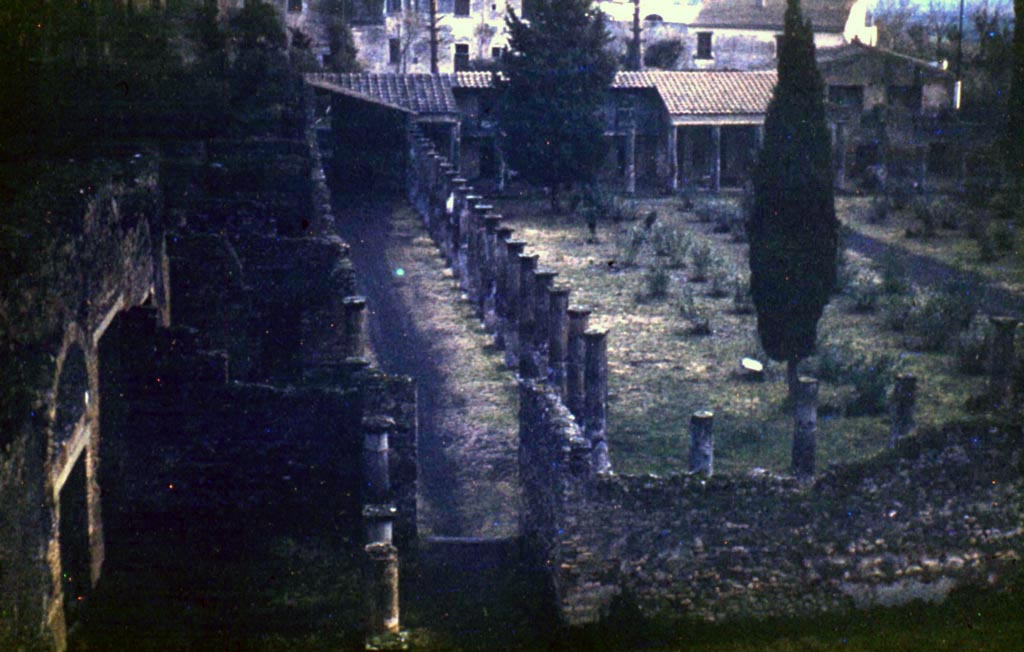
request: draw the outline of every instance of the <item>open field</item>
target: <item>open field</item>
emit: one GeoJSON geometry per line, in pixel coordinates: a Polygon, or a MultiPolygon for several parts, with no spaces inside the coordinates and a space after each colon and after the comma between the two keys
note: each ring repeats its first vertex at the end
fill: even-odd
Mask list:
{"type": "MultiPolygon", "coordinates": [[[[685,469],[688,450],[688,421],[694,411],[708,408],[715,412],[716,469],[739,474],[757,466],[783,472],[789,468],[792,422],[787,406],[783,364],[768,361],[759,348],[755,315],[743,309],[735,290],[747,285],[747,246],[728,232],[704,211],[683,211],[678,199],[639,200],[634,206],[637,220],[600,223],[597,240],[592,242],[581,218],[551,215],[547,202],[539,199],[503,199],[496,207],[545,266],[559,271],[559,280],[573,286],[572,303],[593,307],[592,325],[609,328],[609,439],[614,465],[619,471],[666,473],[685,469]],[[747,355],[767,363],[765,383],[743,379],[739,361],[747,355]],[[649,230],[643,224],[651,210],[658,214],[649,230]],[[694,334],[706,319],[711,334],[694,334]]],[[[984,379],[956,372],[950,354],[912,350],[906,335],[885,327],[887,311],[877,306],[865,311],[857,298],[843,294],[834,297],[819,325],[821,355],[805,362],[801,370],[832,380],[822,383],[819,407],[818,466],[870,457],[888,444],[889,421],[884,410],[886,383],[897,370],[919,376],[918,425],[938,424],[962,414],[967,399],[984,391],[984,379]]],[[[848,254],[844,275],[879,294],[884,274],[865,260],[848,254]]],[[[719,209],[735,214],[738,197],[716,200],[719,209]]],[[[841,219],[847,222],[856,202],[840,203],[841,219]]]]}

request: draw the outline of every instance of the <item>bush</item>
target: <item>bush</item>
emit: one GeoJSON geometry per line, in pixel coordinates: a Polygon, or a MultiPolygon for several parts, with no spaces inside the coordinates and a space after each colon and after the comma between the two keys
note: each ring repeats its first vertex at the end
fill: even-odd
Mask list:
{"type": "Polygon", "coordinates": [[[744,278],[737,278],[734,280],[733,293],[733,311],[737,314],[750,314],[754,313],[755,309],[752,299],[748,280],[744,278]]]}
{"type": "Polygon", "coordinates": [[[973,284],[951,283],[939,291],[929,290],[922,293],[915,299],[906,321],[906,332],[914,338],[913,344],[922,350],[929,351],[940,351],[964,329],[968,327],[973,316],[977,313],[981,298],[981,289],[973,284]]]}
{"type": "Polygon", "coordinates": [[[909,293],[910,289],[910,285],[904,263],[896,256],[890,253],[883,258],[881,274],[882,280],[881,291],[886,295],[901,295],[909,293]]]}
{"type": "Polygon", "coordinates": [[[985,228],[977,238],[978,256],[980,262],[985,263],[990,263],[996,261],[998,257],[993,237],[989,230],[985,228]]]}
{"type": "Polygon", "coordinates": [[[685,258],[692,245],[692,241],[688,234],[678,229],[665,225],[659,225],[652,229],[650,241],[656,255],[667,257],[669,266],[673,268],[679,268],[685,266],[685,258]]]}
{"type": "Polygon", "coordinates": [[[640,226],[635,225],[624,231],[619,232],[616,240],[617,258],[620,263],[624,266],[632,266],[636,265],[644,246],[648,240],[648,232],[640,226]]]}
{"type": "Polygon", "coordinates": [[[898,210],[903,210],[909,205],[914,196],[914,189],[911,183],[904,180],[893,180],[888,193],[889,200],[893,209],[898,210]]]}
{"type": "Polygon", "coordinates": [[[649,267],[646,271],[644,278],[646,293],[644,296],[647,299],[662,299],[667,296],[671,277],[667,268],[664,265],[656,264],[649,267]]]}
{"type": "Polygon", "coordinates": [[[906,293],[900,294],[888,294],[883,297],[881,301],[882,315],[883,324],[890,330],[896,332],[903,332],[906,328],[908,319],[914,305],[914,299],[910,294],[906,293]]]}
{"type": "Polygon", "coordinates": [[[704,241],[692,246],[690,252],[692,273],[689,278],[692,282],[702,282],[707,281],[714,261],[712,251],[710,245],[704,241]]]}
{"type": "Polygon", "coordinates": [[[853,385],[855,395],[845,409],[847,416],[858,416],[882,413],[887,406],[887,388],[895,367],[895,359],[887,354],[876,355],[857,351],[846,345],[834,344],[824,341],[817,346],[818,352],[813,360],[814,373],[819,380],[835,385],[853,385]]]}
{"type": "Polygon", "coordinates": [[[688,327],[687,332],[692,335],[710,335],[712,332],[708,311],[699,306],[690,287],[686,286],[682,291],[679,304],[679,312],[681,316],[688,321],[688,327]]]}
{"type": "Polygon", "coordinates": [[[967,375],[980,375],[985,373],[988,354],[988,320],[979,315],[975,315],[967,329],[960,333],[956,340],[954,353],[957,370],[967,375]]]}
{"type": "Polygon", "coordinates": [[[915,232],[915,235],[927,238],[933,237],[936,233],[936,218],[932,208],[932,204],[926,197],[917,197],[912,202],[911,207],[914,218],[920,223],[920,230],[915,232]]]}
{"type": "Polygon", "coordinates": [[[1000,252],[1005,254],[1014,252],[1015,246],[1015,235],[1013,225],[1004,221],[1000,221],[994,227],[992,231],[992,238],[994,242],[995,249],[1000,252]]]}
{"type": "Polygon", "coordinates": [[[869,224],[879,225],[887,222],[889,214],[889,202],[883,197],[877,197],[872,200],[867,209],[867,220],[869,224]]]}
{"type": "Polygon", "coordinates": [[[710,285],[708,289],[708,297],[719,299],[729,296],[731,284],[727,272],[720,267],[716,265],[712,269],[709,275],[710,281],[710,285]]]}
{"type": "Polygon", "coordinates": [[[860,313],[872,313],[877,310],[882,291],[880,285],[873,276],[866,274],[857,274],[846,286],[844,291],[851,298],[853,311],[860,313]]]}
{"type": "Polygon", "coordinates": [[[644,65],[651,68],[657,68],[667,70],[673,70],[677,69],[686,51],[684,42],[679,38],[674,38],[656,41],[648,46],[644,52],[644,65]]]}

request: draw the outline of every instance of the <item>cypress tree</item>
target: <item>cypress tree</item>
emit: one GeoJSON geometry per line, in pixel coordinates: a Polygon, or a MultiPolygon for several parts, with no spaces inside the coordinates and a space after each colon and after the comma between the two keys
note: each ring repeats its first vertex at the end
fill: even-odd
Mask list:
{"type": "Polygon", "coordinates": [[[615,75],[615,57],[606,49],[610,40],[604,14],[595,8],[591,0],[537,0],[532,3],[529,22],[524,22],[511,8],[506,22],[510,35],[510,51],[503,59],[504,82],[500,111],[503,150],[511,167],[527,181],[550,188],[552,205],[557,209],[559,188],[592,182],[608,148],[603,138],[604,126],[601,114],[605,94],[615,75]]]}
{"type": "Polygon", "coordinates": [[[1024,195],[1024,23],[1024,0],[1014,0],[1014,24],[1012,48],[1012,73],[1008,112],[1008,124],[1007,135],[1008,155],[1011,179],[1018,193],[1024,195]]]}
{"type": "Polygon", "coordinates": [[[788,0],[778,65],[778,82],[766,115],[763,146],[754,173],[754,198],[749,223],[751,290],[757,313],[757,328],[763,348],[772,359],[786,362],[791,392],[796,384],[798,362],[815,351],[817,325],[835,284],[838,228],[834,205],[831,145],[825,117],[823,82],[816,66],[812,26],[803,19],[799,0],[788,0]]]}

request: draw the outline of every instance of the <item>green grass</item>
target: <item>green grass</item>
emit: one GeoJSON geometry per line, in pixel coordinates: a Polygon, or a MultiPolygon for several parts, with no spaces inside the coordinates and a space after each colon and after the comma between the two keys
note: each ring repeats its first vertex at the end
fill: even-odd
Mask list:
{"type": "MultiPolygon", "coordinates": [[[[783,365],[769,361],[761,351],[756,334],[756,316],[735,313],[732,298],[709,297],[710,283],[689,281],[692,266],[669,270],[671,277],[667,298],[636,300],[645,294],[644,272],[659,259],[649,248],[638,256],[634,265],[620,264],[621,250],[617,245],[637,223],[601,224],[597,243],[590,243],[582,221],[550,214],[545,203],[533,200],[504,200],[497,207],[541,261],[559,272],[559,279],[573,287],[571,303],[592,306],[591,325],[609,328],[609,439],[614,467],[623,472],[664,474],[685,469],[688,450],[688,421],[694,411],[707,408],[715,412],[716,468],[721,471],[743,473],[756,466],[784,472],[789,468],[792,420],[787,408],[783,365]],[[707,337],[688,334],[689,323],[677,309],[683,292],[690,292],[698,309],[709,316],[713,333],[707,337]],[[746,355],[767,363],[767,382],[747,382],[739,376],[739,362],[746,355]]],[[[898,370],[916,373],[919,377],[918,424],[938,425],[960,415],[966,396],[982,391],[983,380],[953,374],[950,356],[907,352],[903,336],[881,328],[881,314],[854,314],[848,297],[836,296],[819,324],[819,336],[827,335],[830,342],[867,355],[886,351],[898,360],[898,370]]],[[[886,415],[841,417],[842,408],[849,402],[852,387],[822,384],[818,447],[818,465],[869,458],[887,445],[889,425],[886,415]]],[[[734,242],[729,234],[712,234],[713,223],[698,223],[694,214],[680,212],[674,199],[653,199],[639,202],[638,215],[657,209],[659,227],[683,230],[697,243],[708,243],[720,273],[731,279],[747,280],[747,245],[734,242]]],[[[848,264],[867,273],[867,261],[850,254],[848,264]]]]}

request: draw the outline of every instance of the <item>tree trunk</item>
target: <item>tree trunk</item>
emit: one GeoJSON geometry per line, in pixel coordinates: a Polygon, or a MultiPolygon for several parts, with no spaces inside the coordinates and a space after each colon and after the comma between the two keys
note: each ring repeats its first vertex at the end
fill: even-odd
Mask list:
{"type": "Polygon", "coordinates": [[[793,358],[787,360],[787,368],[786,372],[787,382],[790,400],[795,404],[799,376],[798,369],[799,359],[793,358]]]}
{"type": "Polygon", "coordinates": [[[431,73],[435,75],[439,73],[438,62],[438,50],[439,48],[437,6],[437,0],[430,0],[430,5],[429,9],[430,13],[429,18],[430,59],[431,73]]]}

